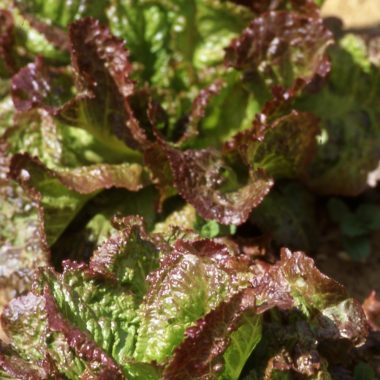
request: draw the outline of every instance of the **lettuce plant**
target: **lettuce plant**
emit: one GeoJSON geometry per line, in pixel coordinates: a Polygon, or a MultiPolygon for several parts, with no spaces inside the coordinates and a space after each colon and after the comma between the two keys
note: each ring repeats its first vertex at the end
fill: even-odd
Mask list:
{"type": "Polygon", "coordinates": [[[329,378],[342,366],[353,374],[356,359],[347,363],[330,361],[334,354],[324,346],[336,341],[348,352],[365,340],[367,327],[362,309],[340,286],[317,271],[309,257],[283,249],[280,261],[271,265],[255,260],[233,241],[242,224],[251,223],[272,236],[278,245],[309,250],[316,244],[315,199],[319,194],[353,196],[366,189],[368,174],[379,164],[379,70],[368,57],[366,43],[355,35],[336,36],[325,26],[319,12],[321,1],[303,0],[264,1],[246,0],[120,0],[82,1],[0,0],[0,224],[0,306],[6,305],[1,320],[11,343],[1,346],[0,365],[4,378],[63,378],[210,379],[329,378]],[[300,211],[295,198],[304,205],[300,211]]]}
{"type": "Polygon", "coordinates": [[[270,265],[241,254],[220,242],[204,239],[194,234],[180,233],[163,239],[162,235],[147,235],[140,218],[130,217],[115,221],[118,230],[94,252],[88,265],[65,261],[63,273],[57,273],[53,268],[45,267],[38,271],[30,292],[11,301],[2,314],[2,324],[11,342],[0,354],[1,369],[7,378],[64,378],[207,379],[238,379],[245,365],[250,378],[273,378],[275,373],[282,373],[285,379],[295,373],[313,378],[330,379],[327,367],[329,358],[320,348],[324,342],[344,342],[353,346],[364,342],[367,332],[367,323],[360,304],[348,297],[343,287],[319,272],[310,259],[300,252],[292,253],[284,248],[279,263],[270,265]]]}

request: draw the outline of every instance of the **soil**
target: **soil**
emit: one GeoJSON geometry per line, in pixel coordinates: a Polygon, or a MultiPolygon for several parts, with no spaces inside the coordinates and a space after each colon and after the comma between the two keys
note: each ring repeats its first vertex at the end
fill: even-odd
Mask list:
{"type": "Polygon", "coordinates": [[[355,262],[349,259],[347,255],[342,250],[338,243],[338,239],[331,240],[327,239],[323,242],[315,259],[316,264],[320,271],[344,285],[350,295],[362,302],[369,294],[374,289],[380,297],[380,232],[372,236],[372,251],[371,255],[366,262],[355,262]]]}

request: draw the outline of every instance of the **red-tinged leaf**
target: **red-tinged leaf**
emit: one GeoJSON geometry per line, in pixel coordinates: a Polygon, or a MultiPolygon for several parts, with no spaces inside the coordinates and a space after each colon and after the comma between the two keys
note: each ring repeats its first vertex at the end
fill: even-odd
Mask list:
{"type": "Polygon", "coordinates": [[[319,131],[319,120],[312,113],[295,111],[292,107],[292,101],[295,95],[294,91],[285,91],[280,88],[273,88],[273,99],[267,102],[261,112],[257,114],[253,122],[252,128],[237,134],[225,144],[227,151],[238,151],[243,160],[255,170],[264,170],[267,174],[277,178],[290,178],[295,177],[304,178],[309,164],[314,157],[316,149],[316,137],[319,131]]]}
{"type": "Polygon", "coordinates": [[[17,110],[24,111],[40,107],[46,109],[66,124],[85,129],[94,135],[100,142],[121,152],[128,152],[126,145],[134,148],[138,147],[145,142],[152,127],[150,117],[153,105],[148,93],[144,91],[137,91],[134,83],[130,77],[132,68],[129,60],[129,56],[123,41],[113,36],[108,29],[100,25],[99,21],[89,18],[85,18],[70,25],[69,36],[71,58],[75,76],[75,84],[77,88],[77,95],[71,99],[71,91],[70,78],[59,70],[45,65],[41,59],[37,59],[35,63],[29,64],[14,77],[12,83],[12,96],[17,110]]]}
{"type": "Polygon", "coordinates": [[[28,154],[17,154],[12,157],[10,165],[10,178],[19,183],[29,196],[38,206],[38,211],[40,228],[43,228],[48,245],[51,245],[58,237],[88,199],[90,195],[83,195],[69,189],[65,186],[54,172],[48,169],[36,159],[31,158],[28,154]]]}
{"type": "Polygon", "coordinates": [[[37,170],[45,173],[46,176],[59,180],[66,188],[82,194],[90,194],[103,189],[116,188],[123,188],[132,191],[138,191],[150,182],[148,174],[140,164],[128,164],[128,163],[116,165],[108,164],[98,164],[80,167],[71,169],[67,168],[54,170],[50,170],[37,159],[31,157],[27,154],[17,154],[13,156],[11,164],[12,172],[11,174],[13,178],[18,178],[23,169],[27,170],[28,166],[32,170],[37,170]]]}
{"type": "Polygon", "coordinates": [[[105,277],[113,280],[123,285],[129,285],[135,294],[142,298],[147,290],[147,283],[146,279],[149,273],[158,268],[160,248],[165,249],[162,242],[156,241],[149,237],[146,232],[141,218],[135,218],[124,218],[122,224],[117,227],[122,230],[115,234],[100,246],[94,253],[90,262],[90,269],[96,273],[100,273],[105,277]]]}
{"type": "MultiPolygon", "coordinates": [[[[175,351],[169,363],[164,372],[164,379],[168,380],[213,379],[225,371],[229,364],[228,359],[222,355],[227,351],[231,338],[231,334],[246,322],[254,324],[259,318],[256,314],[254,290],[250,289],[246,289],[232,297],[230,300],[221,304],[203,318],[197,321],[196,325],[187,329],[185,333],[185,340],[175,351]]],[[[260,332],[255,331],[258,336],[257,342],[260,338],[260,332]]]]}
{"type": "Polygon", "coordinates": [[[235,39],[226,50],[226,56],[225,61],[227,65],[243,71],[248,75],[259,75],[270,86],[279,84],[288,88],[298,87],[308,83],[317,75],[323,77],[328,74],[330,66],[326,54],[326,49],[332,42],[332,35],[324,26],[318,13],[304,14],[288,11],[267,12],[259,17],[255,18],[247,28],[242,32],[241,36],[235,39]]]}
{"type": "Polygon", "coordinates": [[[38,192],[24,188],[12,180],[7,178],[9,169],[9,158],[4,152],[0,152],[0,223],[1,227],[0,236],[0,309],[14,297],[28,290],[29,290],[32,280],[32,274],[33,270],[40,266],[46,265],[50,258],[50,254],[46,238],[46,233],[43,221],[43,211],[38,192]]]}
{"type": "Polygon", "coordinates": [[[138,191],[150,183],[149,177],[147,172],[140,164],[134,163],[126,163],[118,165],[101,164],[86,166],[73,169],[65,169],[54,172],[65,186],[82,194],[89,194],[103,189],[116,188],[123,188],[132,191],[138,191]]]}
{"type": "Polygon", "coordinates": [[[275,265],[263,272],[263,280],[257,275],[253,282],[254,287],[258,286],[257,297],[258,305],[263,302],[265,308],[265,300],[280,296],[274,294],[277,288],[284,295],[279,298],[280,302],[290,296],[293,300],[295,306],[311,319],[311,324],[315,326],[315,333],[321,339],[348,339],[355,345],[363,344],[368,334],[368,328],[364,312],[359,302],[349,297],[344,287],[336,281],[321,273],[315,266],[314,261],[300,252],[291,253],[288,249],[283,249],[281,253],[281,260],[275,265]],[[270,292],[263,287],[262,283],[270,283],[270,292]]]}
{"type": "Polygon", "coordinates": [[[111,357],[110,357],[100,348],[82,331],[74,327],[60,315],[54,300],[48,288],[45,288],[44,293],[46,308],[48,325],[50,330],[63,334],[66,339],[68,344],[75,352],[78,356],[86,361],[90,362],[93,367],[98,369],[98,379],[123,379],[122,371],[117,365],[111,357]]]}
{"type": "Polygon", "coordinates": [[[250,171],[247,181],[236,188],[235,178],[236,174],[216,150],[209,149],[181,151],[162,143],[163,148],[170,163],[175,185],[181,196],[196,208],[197,212],[205,219],[213,219],[224,224],[241,224],[247,219],[251,210],[261,202],[272,186],[273,182],[270,178],[259,172],[250,171]]]}
{"type": "Polygon", "coordinates": [[[4,68],[7,72],[12,73],[15,69],[14,60],[11,53],[14,40],[14,35],[13,37],[14,29],[14,25],[13,18],[10,12],[4,9],[0,9],[0,74],[2,74],[2,64],[1,60],[3,60],[5,64],[4,68]]]}
{"type": "Polygon", "coordinates": [[[148,278],[149,286],[147,293],[140,308],[141,323],[138,333],[135,356],[139,361],[150,361],[155,360],[159,363],[163,363],[170,359],[174,349],[183,341],[185,330],[221,303],[248,286],[251,275],[246,265],[237,258],[232,256],[227,247],[221,244],[204,240],[184,241],[178,239],[173,250],[163,255],[158,269],[150,273],[148,278]]]}
{"type": "Polygon", "coordinates": [[[207,87],[201,90],[200,92],[194,100],[192,104],[192,108],[190,114],[187,119],[185,123],[186,128],[183,134],[179,140],[179,143],[181,143],[196,136],[198,133],[198,128],[199,124],[206,115],[206,110],[209,104],[211,99],[219,94],[224,85],[223,81],[219,79],[207,87]]]}
{"type": "Polygon", "coordinates": [[[71,96],[72,79],[65,71],[46,65],[41,57],[37,57],[34,63],[30,63],[24,67],[16,74],[12,78],[12,98],[16,109],[23,112],[28,111],[34,108],[42,107],[53,113],[57,112],[58,108],[66,102],[71,96]]]}
{"type": "MultiPolygon", "coordinates": [[[[23,18],[27,20],[31,27],[43,35],[46,39],[48,41],[57,49],[62,51],[67,52],[69,48],[69,45],[67,35],[62,29],[49,23],[39,20],[35,15],[26,13],[19,8],[21,11],[23,18]]],[[[17,6],[20,6],[20,2],[18,2],[17,6]]]]}
{"type": "MultiPolygon", "coordinates": [[[[13,352],[0,344],[0,374],[1,378],[7,379],[30,380],[44,380],[51,379],[50,374],[45,371],[43,367],[39,367],[28,362],[19,357],[13,352]]],[[[60,380],[60,377],[54,377],[55,380],[60,380]]]]}
{"type": "Polygon", "coordinates": [[[129,59],[129,55],[124,46],[124,42],[112,35],[108,28],[102,27],[98,21],[91,18],[86,18],[72,23],[69,32],[72,63],[77,76],[77,86],[83,93],[61,110],[61,116],[77,124],[80,117],[80,109],[84,109],[91,114],[90,119],[100,126],[100,133],[110,133],[114,134],[128,145],[135,148],[147,138],[140,128],[139,123],[133,115],[133,111],[128,99],[135,91],[135,86],[130,77],[132,68],[129,59]]]}
{"type": "Polygon", "coordinates": [[[170,166],[169,162],[164,151],[159,143],[155,142],[145,147],[144,152],[144,162],[149,168],[152,174],[152,180],[155,185],[160,193],[160,197],[159,201],[158,208],[161,209],[164,201],[168,198],[177,193],[177,192],[173,184],[173,177],[170,166]]]}
{"type": "Polygon", "coordinates": [[[368,297],[365,300],[363,304],[363,308],[366,315],[368,321],[372,330],[376,331],[380,331],[380,302],[377,297],[375,291],[372,291],[368,297]]]}

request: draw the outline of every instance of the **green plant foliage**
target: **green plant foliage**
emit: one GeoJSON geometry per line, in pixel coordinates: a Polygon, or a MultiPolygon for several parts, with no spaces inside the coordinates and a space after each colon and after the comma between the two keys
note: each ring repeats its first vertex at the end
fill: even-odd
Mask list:
{"type": "MultiPolygon", "coordinates": [[[[334,38],[319,14],[322,1],[304,0],[72,0],[0,0],[0,307],[3,311],[2,323],[10,343],[0,345],[0,377],[12,379],[74,379],[199,380],[277,379],[333,379],[335,362],[325,346],[346,342],[343,370],[351,379],[365,372],[353,349],[366,341],[367,327],[362,309],[339,284],[320,273],[304,254],[284,249],[276,262],[274,254],[258,259],[256,253],[269,254],[261,245],[261,233],[276,242],[271,247],[286,246],[295,250],[313,250],[318,241],[318,203],[323,196],[354,196],[366,189],[368,175],[380,161],[379,108],[379,70],[368,57],[366,41],[352,34],[334,38]]],[[[331,198],[328,208],[333,221],[339,225],[345,250],[354,258],[362,261],[370,252],[368,234],[380,228],[380,210],[369,203],[352,210],[337,198],[331,198]]]]}

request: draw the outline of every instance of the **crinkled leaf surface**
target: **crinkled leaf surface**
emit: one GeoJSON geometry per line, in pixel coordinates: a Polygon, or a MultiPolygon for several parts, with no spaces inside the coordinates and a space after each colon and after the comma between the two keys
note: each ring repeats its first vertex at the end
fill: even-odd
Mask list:
{"type": "Polygon", "coordinates": [[[175,347],[183,341],[186,328],[230,297],[240,289],[246,287],[250,276],[248,272],[242,273],[236,272],[237,268],[229,269],[226,264],[230,258],[225,246],[206,241],[193,244],[184,243],[179,240],[176,245],[176,250],[164,259],[159,269],[149,276],[150,288],[140,309],[141,326],[138,332],[138,338],[136,346],[135,359],[143,361],[150,361],[154,360],[161,363],[167,360],[172,354],[175,347]]]}
{"type": "Polygon", "coordinates": [[[91,259],[90,268],[97,272],[114,279],[119,283],[123,285],[128,286],[132,289],[136,297],[142,298],[147,291],[148,285],[146,279],[149,273],[158,268],[159,260],[159,250],[156,246],[156,243],[147,236],[142,226],[134,225],[126,217],[126,226],[122,232],[110,238],[100,246],[91,259]]]}
{"type": "Polygon", "coordinates": [[[323,26],[322,21],[318,13],[312,11],[306,14],[302,14],[292,11],[272,11],[264,14],[254,19],[238,38],[234,40],[226,50],[226,63],[230,66],[244,71],[246,75],[252,77],[252,86],[260,91],[260,81],[267,86],[280,85],[289,88],[295,87],[300,79],[308,83],[316,75],[325,76],[330,68],[325,52],[326,48],[332,41],[330,32],[323,26]]]}
{"type": "Polygon", "coordinates": [[[251,171],[245,175],[247,183],[240,183],[234,168],[215,150],[209,149],[181,151],[164,144],[164,149],[170,164],[177,190],[189,203],[193,205],[201,216],[207,219],[213,219],[224,224],[240,224],[246,220],[251,210],[260,203],[271,187],[273,182],[270,178],[263,174],[251,171]]]}
{"type": "MultiPolygon", "coordinates": [[[[117,0],[112,2],[109,11],[112,31],[118,36],[127,40],[136,72],[135,76],[139,82],[147,82],[151,85],[155,95],[164,106],[173,124],[181,122],[181,118],[190,111],[192,102],[200,89],[209,85],[216,79],[223,68],[223,48],[228,45],[231,39],[239,34],[248,22],[252,14],[241,7],[225,2],[205,0],[182,0],[174,2],[162,1],[138,1],[134,0],[122,1],[117,0]]],[[[176,127],[172,128],[170,134],[175,133],[176,127]]]]}
{"type": "Polygon", "coordinates": [[[300,112],[293,109],[293,93],[277,88],[273,92],[273,99],[267,102],[262,111],[256,115],[251,128],[237,134],[226,144],[227,149],[231,151],[237,150],[245,161],[255,170],[263,170],[270,175],[276,178],[304,177],[308,166],[315,153],[316,141],[316,136],[319,130],[318,125],[318,120],[313,114],[306,112],[300,112]]]}
{"type": "MultiPolygon", "coordinates": [[[[273,331],[280,331],[281,339],[262,357],[255,368],[270,368],[271,372],[285,369],[274,366],[270,357],[286,358],[286,354],[277,355],[283,344],[288,352],[294,349],[292,367],[286,367],[305,375],[322,375],[325,371],[325,364],[316,342],[348,340],[355,344],[361,344],[366,335],[366,321],[360,305],[348,297],[343,287],[319,272],[312,261],[299,252],[293,254],[285,250],[280,261],[273,265],[252,261],[226,245],[210,240],[204,240],[193,234],[184,234],[181,239],[169,238],[173,243],[172,247],[160,237],[148,234],[143,230],[141,217],[115,219],[115,225],[119,230],[97,250],[89,265],[65,262],[63,274],[59,274],[48,268],[42,268],[34,283],[33,292],[12,301],[3,313],[3,324],[6,332],[11,339],[11,347],[30,367],[39,361],[50,360],[51,365],[43,367],[49,375],[54,373],[63,374],[70,379],[88,376],[141,379],[179,378],[208,379],[238,379],[247,359],[261,339],[261,328],[268,325],[260,315],[272,309],[272,319],[277,313],[286,322],[281,330],[278,317],[274,322],[273,331]]],[[[3,371],[7,373],[7,366],[2,364],[3,371]]]]}
{"type": "Polygon", "coordinates": [[[49,258],[44,229],[40,216],[40,211],[41,205],[32,198],[23,188],[13,181],[8,181],[0,184],[0,196],[1,204],[0,223],[2,227],[0,234],[0,306],[4,305],[12,298],[28,289],[32,280],[32,270],[47,263],[49,258]]]}
{"type": "Polygon", "coordinates": [[[47,169],[37,160],[33,159],[28,155],[17,154],[13,156],[10,166],[10,174],[12,178],[20,183],[23,188],[31,194],[32,199],[40,204],[39,213],[45,227],[46,238],[49,245],[53,243],[89,198],[89,196],[80,194],[65,187],[59,179],[52,172],[47,169]]]}
{"type": "Polygon", "coordinates": [[[209,378],[232,379],[238,379],[241,371],[247,359],[261,337],[261,318],[255,312],[255,298],[253,289],[247,289],[233,296],[229,301],[222,304],[198,321],[196,325],[186,330],[184,342],[176,349],[172,358],[164,373],[164,379],[204,379],[209,378]]]}

